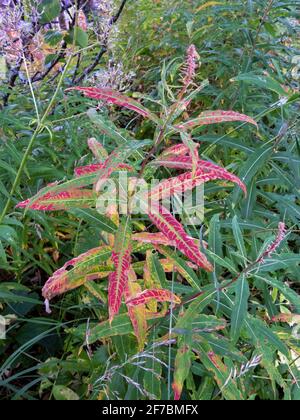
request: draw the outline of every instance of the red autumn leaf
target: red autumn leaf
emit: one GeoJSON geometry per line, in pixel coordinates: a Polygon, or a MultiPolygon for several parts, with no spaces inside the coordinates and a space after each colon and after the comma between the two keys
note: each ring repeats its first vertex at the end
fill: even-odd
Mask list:
{"type": "MultiPolygon", "coordinates": [[[[247,192],[245,184],[235,175],[229,172],[225,169],[211,162],[206,161],[199,159],[198,161],[196,173],[205,175],[205,174],[209,175],[211,174],[213,178],[211,179],[223,179],[237,184],[244,192],[246,194],[247,192]]],[[[192,170],[193,166],[192,160],[190,156],[173,156],[171,155],[164,158],[163,157],[151,163],[152,165],[175,169],[192,170]]]]}
{"type": "Polygon", "coordinates": [[[184,156],[188,154],[189,152],[189,150],[187,146],[183,144],[177,144],[170,147],[163,151],[163,152],[161,155],[161,157],[174,156],[184,156]]]}
{"type": "MultiPolygon", "coordinates": [[[[77,176],[81,176],[94,173],[98,173],[98,171],[100,176],[102,170],[105,169],[105,163],[99,163],[97,164],[92,164],[80,167],[75,168],[75,175],[77,176]]],[[[132,171],[133,169],[131,166],[123,163],[119,163],[114,169],[113,167],[113,171],[121,170],[125,170],[132,171]]]]}
{"type": "Polygon", "coordinates": [[[87,208],[92,207],[95,203],[95,193],[90,190],[77,189],[73,189],[68,191],[63,191],[56,194],[53,194],[49,192],[41,196],[35,200],[29,199],[19,203],[16,207],[19,208],[28,208],[33,210],[46,211],[64,210],[75,207],[82,208],[87,208]]]}
{"type": "Polygon", "coordinates": [[[107,159],[108,155],[107,151],[106,150],[101,143],[99,143],[95,138],[92,138],[88,139],[88,144],[89,148],[92,152],[94,156],[100,163],[107,159]]]}
{"type": "Polygon", "coordinates": [[[77,177],[89,174],[94,173],[100,172],[103,168],[103,164],[101,163],[97,163],[99,164],[92,164],[75,168],[74,172],[77,177]]]}
{"type": "Polygon", "coordinates": [[[109,275],[108,297],[109,317],[111,323],[114,317],[117,313],[118,315],[123,295],[127,285],[131,261],[131,231],[129,221],[128,219],[124,219],[120,224],[119,229],[116,235],[114,247],[111,257],[115,267],[115,271],[109,275]]]}
{"type": "Polygon", "coordinates": [[[141,115],[146,118],[150,119],[157,123],[159,122],[159,119],[152,113],[138,102],[110,88],[81,87],[74,87],[66,90],[66,91],[75,90],[82,92],[85,96],[94,99],[103,101],[109,104],[112,104],[129,109],[141,115]]]}
{"type": "Polygon", "coordinates": [[[138,242],[147,243],[155,245],[157,245],[176,246],[175,242],[168,239],[162,232],[154,233],[147,233],[143,232],[141,233],[133,234],[132,239],[138,241],[138,242]]]}
{"type": "Polygon", "coordinates": [[[151,290],[146,290],[138,294],[133,298],[132,298],[126,302],[126,304],[132,306],[136,306],[145,304],[154,299],[155,300],[161,302],[170,302],[175,304],[179,304],[181,303],[181,299],[173,293],[167,290],[161,289],[153,289],[151,290]]]}
{"type": "Polygon", "coordinates": [[[238,121],[252,124],[257,127],[256,121],[252,118],[246,115],[231,111],[215,110],[217,111],[206,111],[202,113],[196,118],[178,125],[176,127],[177,129],[182,130],[192,129],[200,126],[226,122],[236,122],[238,121]]]}
{"type": "Polygon", "coordinates": [[[230,174],[226,171],[222,171],[213,169],[207,172],[202,169],[197,169],[194,176],[191,172],[185,173],[173,178],[168,179],[161,182],[156,186],[149,192],[149,197],[154,201],[158,201],[176,194],[179,195],[183,194],[186,191],[191,190],[200,185],[206,182],[218,179],[224,179],[229,180],[232,182],[236,182],[243,190],[246,194],[246,188],[244,184],[235,176],[230,174]]]}
{"type": "MultiPolygon", "coordinates": [[[[149,233],[144,232],[140,233],[137,233],[132,236],[132,240],[133,240],[144,243],[148,243],[154,245],[162,245],[174,247],[176,246],[176,242],[169,239],[161,232],[153,233],[149,233]]],[[[192,238],[191,238],[198,246],[200,243],[200,241],[196,239],[192,238]]]]}
{"type": "Polygon", "coordinates": [[[50,300],[54,297],[76,288],[80,286],[86,282],[105,277],[107,277],[107,269],[103,266],[104,262],[108,260],[111,254],[110,248],[105,246],[92,249],[85,253],[69,261],[52,275],[45,284],[42,291],[43,297],[48,300],[50,300]]]}
{"type": "Polygon", "coordinates": [[[152,205],[148,215],[150,219],[167,238],[175,243],[177,248],[194,263],[208,271],[213,271],[213,267],[207,259],[205,255],[201,252],[193,239],[188,236],[183,227],[167,209],[160,205],[152,205]]]}

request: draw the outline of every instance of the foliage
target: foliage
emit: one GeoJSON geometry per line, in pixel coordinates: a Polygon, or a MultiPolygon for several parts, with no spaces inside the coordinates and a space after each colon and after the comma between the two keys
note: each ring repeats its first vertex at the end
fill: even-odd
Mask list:
{"type": "Polygon", "coordinates": [[[144,1],[107,3],[107,11],[90,8],[75,9],[68,27],[54,26],[53,22],[63,11],[63,3],[50,0],[37,10],[35,37],[20,37],[30,47],[40,35],[41,62],[32,61],[25,47],[19,57],[12,57],[4,50],[10,71],[0,87],[2,91],[0,181],[0,262],[0,309],[8,324],[7,339],[0,341],[0,394],[2,399],[166,399],[299,400],[299,230],[299,95],[298,78],[299,48],[296,2],[286,1],[144,1]],[[176,215],[180,193],[191,193],[205,184],[205,220],[192,222],[187,214],[176,215]],[[42,295],[49,313],[46,318],[42,295]],[[165,208],[166,199],[171,201],[170,209],[165,208]]]}

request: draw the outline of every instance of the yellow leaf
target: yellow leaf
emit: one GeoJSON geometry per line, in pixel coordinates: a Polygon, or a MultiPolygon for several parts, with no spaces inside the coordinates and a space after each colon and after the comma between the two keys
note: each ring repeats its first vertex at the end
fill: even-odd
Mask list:
{"type": "Polygon", "coordinates": [[[209,7],[212,7],[218,5],[222,5],[225,3],[214,1],[210,1],[200,6],[196,11],[196,13],[200,12],[200,11],[204,10],[209,7]]]}

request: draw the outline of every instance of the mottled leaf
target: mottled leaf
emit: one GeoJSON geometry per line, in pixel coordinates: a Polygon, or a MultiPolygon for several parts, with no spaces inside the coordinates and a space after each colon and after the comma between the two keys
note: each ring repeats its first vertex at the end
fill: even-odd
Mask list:
{"type": "Polygon", "coordinates": [[[115,266],[115,271],[109,277],[108,299],[109,311],[109,317],[111,323],[114,317],[114,316],[118,314],[120,308],[123,295],[128,281],[131,259],[131,232],[130,221],[128,218],[124,218],[121,222],[116,236],[114,248],[112,252],[112,259],[115,266]]]}
{"type": "Polygon", "coordinates": [[[92,249],[85,253],[69,261],[61,268],[54,273],[49,279],[44,286],[42,292],[44,298],[50,300],[56,296],[78,287],[89,281],[105,277],[108,275],[107,268],[103,265],[109,258],[111,254],[111,248],[104,246],[98,248],[92,249]]]}

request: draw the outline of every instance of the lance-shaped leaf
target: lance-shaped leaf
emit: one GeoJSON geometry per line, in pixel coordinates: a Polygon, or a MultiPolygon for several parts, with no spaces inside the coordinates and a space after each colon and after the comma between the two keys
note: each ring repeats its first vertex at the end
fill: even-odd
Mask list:
{"type": "MultiPolygon", "coordinates": [[[[191,191],[196,187],[206,182],[219,179],[228,179],[229,177],[226,172],[222,172],[218,170],[210,170],[209,172],[205,172],[201,169],[197,169],[194,175],[190,172],[184,173],[176,177],[170,178],[163,181],[150,190],[149,195],[150,199],[155,202],[159,201],[174,195],[178,195],[180,196],[186,191],[191,191]]],[[[245,187],[240,180],[239,184],[244,191],[246,191],[245,187]]],[[[230,181],[233,182],[235,177],[230,176],[230,181]]]]}
{"type": "MultiPolygon", "coordinates": [[[[81,188],[87,186],[95,184],[99,178],[99,173],[95,172],[80,176],[70,180],[61,183],[57,182],[52,183],[47,186],[39,191],[30,201],[30,205],[34,205],[41,197],[47,194],[52,195],[60,194],[59,193],[81,188]]],[[[137,150],[145,146],[145,145],[149,145],[149,141],[133,141],[126,144],[115,150],[114,154],[115,160],[113,163],[114,158],[112,158],[110,162],[107,162],[106,167],[106,171],[100,171],[104,179],[107,179],[107,173],[112,173],[111,169],[118,168],[118,165],[123,163],[129,156],[137,150]],[[119,158],[117,160],[116,154],[119,158]]]]}
{"type": "MultiPolygon", "coordinates": [[[[134,234],[132,237],[133,240],[144,243],[148,243],[154,245],[164,245],[168,246],[175,247],[176,245],[175,241],[168,239],[162,232],[152,233],[142,232],[140,233],[134,234]]],[[[200,246],[200,240],[190,237],[188,237],[192,240],[193,240],[198,247],[200,246]]]]}
{"type": "Polygon", "coordinates": [[[118,314],[120,308],[123,295],[127,284],[131,261],[131,232],[130,221],[128,218],[124,218],[120,223],[118,231],[116,235],[114,247],[112,254],[112,260],[116,269],[109,277],[108,297],[109,315],[110,322],[112,322],[114,316],[118,314]]]}
{"type": "Polygon", "coordinates": [[[212,271],[212,266],[209,262],[204,254],[200,251],[198,247],[195,243],[193,239],[188,236],[183,227],[167,209],[160,205],[152,205],[148,215],[150,219],[166,237],[170,240],[175,242],[177,248],[194,263],[208,271],[212,271]]]}
{"type": "Polygon", "coordinates": [[[179,348],[176,355],[175,361],[174,380],[173,378],[172,388],[174,392],[174,400],[180,400],[181,395],[183,388],[184,382],[186,379],[188,377],[192,362],[192,354],[191,349],[189,343],[190,337],[188,336],[184,338],[186,339],[182,339],[183,342],[179,348]]]}
{"type": "Polygon", "coordinates": [[[45,284],[42,291],[43,297],[48,300],[50,300],[54,297],[61,294],[74,289],[82,285],[86,282],[101,278],[108,277],[107,267],[104,264],[109,258],[111,254],[111,249],[105,246],[92,249],[76,258],[69,261],[61,268],[54,273],[45,284]]]}
{"type": "MultiPolygon", "coordinates": [[[[229,172],[225,169],[211,162],[199,159],[197,163],[197,173],[200,174],[215,176],[214,180],[215,179],[223,179],[237,184],[244,192],[246,194],[247,192],[245,184],[235,175],[229,172]]],[[[193,164],[192,160],[190,156],[180,156],[171,155],[160,158],[150,163],[151,165],[156,166],[174,169],[191,170],[193,169],[193,164]]]]}
{"type": "Polygon", "coordinates": [[[101,143],[100,143],[94,138],[90,138],[89,140],[88,138],[88,143],[89,149],[90,149],[97,160],[97,161],[101,163],[102,162],[108,157],[108,154],[106,150],[101,143]]]}
{"type": "MultiPolygon", "coordinates": [[[[105,164],[104,163],[101,163],[97,164],[92,164],[75,168],[75,175],[79,177],[82,176],[90,174],[97,174],[101,175],[101,170],[102,172],[105,168],[105,164]]],[[[121,164],[116,165],[113,171],[121,170],[125,170],[132,171],[133,169],[131,166],[123,163],[119,163],[121,164]]]]}
{"type": "Polygon", "coordinates": [[[242,393],[238,387],[235,379],[231,379],[232,373],[227,365],[224,364],[221,357],[214,352],[210,344],[205,340],[201,338],[201,342],[193,342],[193,348],[199,355],[202,363],[207,370],[212,373],[219,388],[223,395],[226,400],[244,400],[242,393]]]}
{"type": "Polygon", "coordinates": [[[183,132],[181,134],[181,138],[184,145],[188,148],[190,157],[191,158],[192,168],[192,176],[194,177],[198,166],[199,156],[199,151],[198,153],[199,145],[192,140],[192,138],[189,133],[183,132]]]}
{"type": "Polygon", "coordinates": [[[176,156],[184,156],[188,155],[189,151],[188,147],[184,144],[176,144],[164,150],[162,154],[161,155],[161,159],[163,156],[163,158],[171,156],[173,157],[176,156]]]}
{"type": "Polygon", "coordinates": [[[84,166],[76,167],[74,171],[75,175],[75,176],[79,177],[84,175],[91,174],[100,173],[100,172],[103,168],[103,163],[100,163],[96,164],[92,164],[84,166]]]}
{"type": "Polygon", "coordinates": [[[129,109],[143,116],[144,117],[154,121],[154,122],[159,123],[159,119],[150,111],[139,103],[133,99],[126,96],[110,88],[81,87],[75,87],[73,88],[67,89],[67,91],[74,90],[80,91],[87,97],[94,99],[103,101],[109,104],[115,105],[129,109]]]}
{"type": "Polygon", "coordinates": [[[95,205],[96,199],[96,195],[93,191],[89,190],[77,189],[67,191],[63,191],[53,195],[49,192],[41,196],[36,200],[29,199],[19,203],[16,207],[19,208],[28,208],[34,210],[45,211],[66,210],[70,208],[89,208],[95,205]]]}
{"type": "MultiPolygon", "coordinates": [[[[142,351],[144,347],[146,338],[147,330],[146,305],[141,305],[137,306],[127,305],[128,310],[128,314],[132,323],[134,332],[138,342],[139,351],[142,351]]],[[[128,281],[125,288],[125,297],[126,301],[127,301],[139,294],[142,290],[140,285],[137,282],[137,278],[134,271],[131,267],[128,274],[128,281]]]]}
{"type": "Polygon", "coordinates": [[[187,130],[206,125],[228,122],[236,122],[238,121],[255,125],[257,127],[256,121],[252,118],[246,115],[231,111],[215,110],[217,111],[206,111],[202,113],[196,118],[178,125],[176,127],[177,129],[182,130],[187,130]]]}
{"type": "Polygon", "coordinates": [[[139,142],[131,142],[121,146],[111,153],[109,157],[104,161],[103,166],[95,186],[96,191],[100,191],[101,187],[107,180],[113,172],[117,170],[120,166],[124,169],[129,167],[126,165],[124,167],[124,163],[132,153],[140,148],[142,144],[149,144],[149,141],[139,142]]]}
{"type": "Polygon", "coordinates": [[[146,304],[153,299],[159,302],[170,302],[174,304],[179,304],[181,303],[181,299],[173,293],[171,291],[163,289],[154,289],[150,290],[146,290],[138,294],[133,298],[130,299],[125,303],[130,306],[135,306],[142,305],[146,304]]]}

